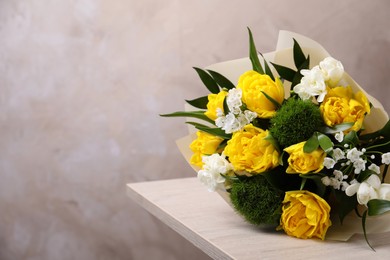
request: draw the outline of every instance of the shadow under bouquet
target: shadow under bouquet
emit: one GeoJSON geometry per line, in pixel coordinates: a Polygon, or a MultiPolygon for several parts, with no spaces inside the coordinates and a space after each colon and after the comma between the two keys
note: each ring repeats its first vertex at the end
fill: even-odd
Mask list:
{"type": "MultiPolygon", "coordinates": [[[[380,225],[381,231],[390,231],[390,222],[376,220],[369,223],[367,216],[377,216],[390,212],[390,184],[386,183],[386,175],[390,162],[390,125],[387,114],[380,103],[364,91],[345,71],[341,62],[333,58],[316,42],[298,34],[281,31],[275,53],[259,54],[249,28],[249,58],[241,59],[212,65],[206,69],[194,68],[201,80],[210,92],[209,95],[186,101],[190,106],[184,111],[161,115],[169,117],[187,117],[192,134],[179,142],[179,146],[190,163],[198,173],[198,179],[211,191],[217,191],[249,222],[258,226],[273,226],[291,236],[304,239],[311,238],[326,239],[328,230],[344,230],[345,218],[357,219],[368,244],[366,227],[380,225]]],[[[347,239],[357,230],[348,231],[347,239]]],[[[346,226],[352,224],[349,219],[346,226]]]]}

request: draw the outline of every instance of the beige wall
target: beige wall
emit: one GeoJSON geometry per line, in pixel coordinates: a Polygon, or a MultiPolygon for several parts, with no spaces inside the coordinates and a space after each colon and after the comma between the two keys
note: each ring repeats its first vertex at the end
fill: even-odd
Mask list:
{"type": "Polygon", "coordinates": [[[390,111],[389,99],[390,31],[389,26],[390,0],[359,1],[221,1],[190,1],[168,0],[164,1],[86,0],[55,1],[43,0],[1,0],[0,5],[0,259],[198,259],[207,257],[125,196],[125,183],[132,182],[195,176],[176,149],[174,141],[185,134],[183,119],[161,119],[158,114],[182,109],[184,99],[196,98],[205,92],[192,68],[246,56],[248,51],[246,26],[251,27],[259,50],[266,52],[273,50],[279,29],[286,29],[306,35],[322,43],[333,56],[342,61],[347,71],[367,90],[385,104],[386,109],[390,111]]]}

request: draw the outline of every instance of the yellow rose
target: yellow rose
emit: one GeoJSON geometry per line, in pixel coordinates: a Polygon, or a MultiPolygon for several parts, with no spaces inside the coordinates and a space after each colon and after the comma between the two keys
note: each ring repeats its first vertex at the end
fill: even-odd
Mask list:
{"type": "Polygon", "coordinates": [[[331,226],[330,213],[330,206],[324,199],[315,194],[308,191],[290,191],[285,193],[282,209],[282,213],[280,221],[280,228],[284,230],[288,235],[304,239],[315,237],[324,240],[327,230],[331,226]]]}
{"type": "Polygon", "coordinates": [[[208,97],[207,111],[204,113],[206,116],[212,120],[216,120],[217,118],[217,114],[216,112],[218,108],[224,111],[223,108],[223,103],[225,98],[228,93],[229,92],[223,91],[222,91],[217,94],[209,94],[208,97]]]}
{"type": "Polygon", "coordinates": [[[261,173],[278,166],[279,153],[271,143],[264,138],[268,135],[268,130],[263,130],[252,125],[253,124],[247,124],[243,130],[235,132],[232,137],[227,143],[224,152],[233,166],[235,171],[245,171],[254,174],[261,173]]]}
{"type": "Polygon", "coordinates": [[[340,86],[328,90],[328,92],[323,102],[320,106],[320,110],[324,120],[325,124],[331,127],[338,124],[350,122],[354,122],[354,124],[348,131],[352,130],[357,131],[361,129],[364,120],[365,114],[370,114],[370,105],[368,99],[362,91],[357,92],[354,96],[351,86],[344,87],[340,86]]]}
{"type": "Polygon", "coordinates": [[[223,140],[222,138],[212,135],[202,131],[199,131],[195,134],[197,134],[197,139],[196,139],[190,144],[190,148],[193,152],[194,153],[191,158],[190,161],[191,164],[201,167],[203,166],[202,157],[204,155],[210,155],[216,152],[217,152],[218,147],[223,140]]]}
{"type": "Polygon", "coordinates": [[[242,100],[246,105],[248,109],[257,113],[259,118],[270,118],[274,116],[276,108],[274,104],[262,93],[262,91],[272,98],[280,104],[282,104],[284,97],[284,88],[282,82],[277,78],[275,82],[267,75],[260,74],[254,71],[248,71],[240,76],[237,88],[240,88],[242,91],[242,100]]]}
{"type": "Polygon", "coordinates": [[[324,166],[323,163],[326,154],[323,150],[319,148],[310,153],[304,153],[303,149],[305,142],[300,142],[300,143],[292,145],[284,149],[289,155],[288,161],[289,165],[286,171],[288,173],[296,173],[305,174],[310,172],[314,172],[316,173],[322,170],[324,166]]]}

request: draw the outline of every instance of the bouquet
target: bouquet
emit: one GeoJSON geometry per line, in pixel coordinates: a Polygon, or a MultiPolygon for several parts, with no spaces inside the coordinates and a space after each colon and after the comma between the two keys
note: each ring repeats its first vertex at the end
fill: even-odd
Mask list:
{"type": "Polygon", "coordinates": [[[366,225],[367,217],[381,215],[390,211],[390,184],[386,183],[386,175],[390,162],[390,125],[387,114],[380,103],[364,91],[344,70],[342,63],[329,55],[322,47],[313,41],[297,34],[282,31],[276,52],[265,54],[258,53],[249,27],[249,58],[216,65],[207,69],[194,68],[211,94],[187,101],[192,109],[163,115],[169,117],[180,116],[190,118],[186,123],[197,129],[189,145],[192,153],[189,161],[198,172],[198,179],[211,191],[216,191],[228,198],[235,210],[249,222],[258,226],[272,226],[291,236],[304,239],[311,238],[325,239],[329,227],[338,222],[342,224],[348,215],[354,214],[361,219],[361,226],[368,245],[372,248],[367,238],[366,225]],[[226,75],[216,72],[227,66],[226,75]]]}

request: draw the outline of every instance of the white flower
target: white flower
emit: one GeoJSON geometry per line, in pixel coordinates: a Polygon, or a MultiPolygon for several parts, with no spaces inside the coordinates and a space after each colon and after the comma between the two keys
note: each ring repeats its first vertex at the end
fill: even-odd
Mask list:
{"type": "Polygon", "coordinates": [[[220,128],[226,132],[228,134],[241,130],[244,126],[248,124],[252,121],[257,117],[257,113],[247,110],[243,112],[245,113],[240,112],[240,113],[236,115],[231,112],[230,112],[225,116],[223,115],[218,117],[215,121],[216,126],[220,128]]]}
{"type": "Polygon", "coordinates": [[[369,170],[373,171],[377,174],[380,174],[380,167],[375,164],[371,164],[368,168],[369,170]]]}
{"type": "Polygon", "coordinates": [[[357,150],[357,148],[355,147],[351,149],[347,152],[347,159],[348,159],[352,162],[354,162],[360,159],[360,157],[363,153],[361,151],[357,150]]]}
{"type": "Polygon", "coordinates": [[[382,183],[380,187],[378,192],[379,198],[379,199],[388,200],[390,201],[390,184],[384,183],[382,183]]]}
{"type": "Polygon", "coordinates": [[[226,98],[226,103],[231,113],[232,112],[234,114],[239,114],[241,113],[242,99],[242,90],[237,88],[234,88],[230,89],[226,98]]]}
{"type": "Polygon", "coordinates": [[[358,174],[366,169],[366,161],[360,158],[359,159],[353,162],[353,165],[355,169],[354,172],[356,174],[358,174]]]}
{"type": "Polygon", "coordinates": [[[344,176],[342,172],[338,170],[334,170],[333,173],[336,179],[340,181],[342,181],[344,178],[344,176]]]}
{"type": "Polygon", "coordinates": [[[225,174],[233,170],[232,165],[225,159],[225,155],[213,154],[210,156],[202,156],[202,160],[204,164],[203,169],[199,171],[197,176],[200,182],[207,186],[210,192],[214,191],[218,189],[222,189],[225,178],[220,175],[225,174]]]}
{"type": "Polygon", "coordinates": [[[344,137],[344,134],[341,130],[340,132],[335,134],[335,139],[339,142],[341,143],[343,141],[344,137]]]}
{"type": "Polygon", "coordinates": [[[345,153],[339,148],[335,148],[337,149],[333,149],[333,157],[336,162],[342,159],[345,159],[345,153]]]}
{"type": "Polygon", "coordinates": [[[325,166],[328,170],[329,169],[333,168],[336,162],[334,159],[327,157],[323,159],[325,160],[323,162],[324,168],[325,166]]]}
{"type": "Polygon", "coordinates": [[[390,152],[389,152],[382,154],[382,163],[388,165],[390,164],[390,152]]]}
{"type": "Polygon", "coordinates": [[[331,180],[328,176],[324,176],[326,177],[321,178],[322,183],[326,186],[330,186],[331,184],[331,180]]]}
{"type": "Polygon", "coordinates": [[[357,193],[357,199],[359,204],[363,205],[367,204],[369,200],[378,198],[378,192],[381,185],[381,182],[378,176],[379,175],[369,175],[371,176],[361,183],[355,182],[346,188],[345,192],[347,196],[352,196],[357,193]]]}
{"type": "Polygon", "coordinates": [[[339,61],[331,57],[327,57],[322,61],[320,62],[319,67],[320,67],[325,79],[329,86],[336,86],[342,77],[344,73],[344,69],[342,63],[339,61]]]}
{"type": "Polygon", "coordinates": [[[327,92],[326,88],[324,75],[319,66],[315,66],[310,70],[302,70],[300,71],[303,76],[300,83],[293,88],[294,92],[298,94],[301,99],[306,100],[318,95],[317,101],[322,102],[327,92]]]}

